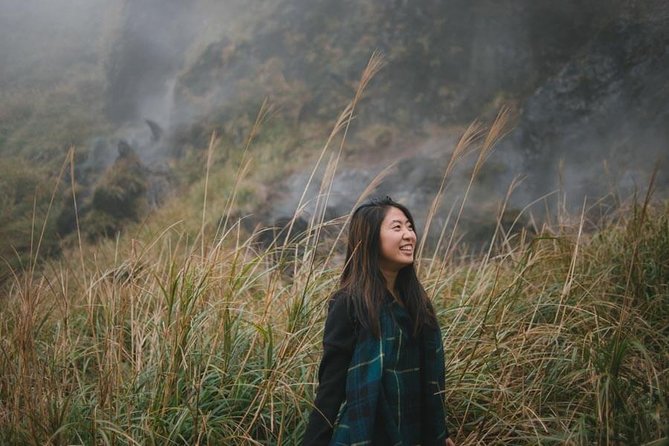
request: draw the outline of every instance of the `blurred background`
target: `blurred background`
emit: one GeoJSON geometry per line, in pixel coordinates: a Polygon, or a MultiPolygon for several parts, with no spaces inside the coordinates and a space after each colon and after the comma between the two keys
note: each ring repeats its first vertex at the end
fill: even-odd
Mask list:
{"type": "MultiPolygon", "coordinates": [[[[126,225],[161,218],[166,224],[202,207],[203,180],[209,155],[212,201],[209,212],[214,223],[232,189],[233,179],[248,155],[252,161],[237,194],[232,213],[242,219],[247,229],[273,225],[293,216],[305,188],[313,198],[326,171],[318,167],[313,181],[308,180],[339,113],[354,96],[362,71],[374,50],[382,52],[385,64],[366,89],[348,131],[325,210],[328,217],[344,216],[376,175],[394,162],[395,167],[374,190],[408,205],[422,223],[442,180],[449,158],[465,128],[475,120],[489,126],[502,108],[509,108],[511,119],[494,151],[473,180],[461,227],[463,240],[477,247],[494,230],[500,203],[514,179],[518,180],[502,218],[530,228],[562,211],[585,212],[595,224],[636,194],[643,195],[656,168],[655,197],[666,197],[669,131],[669,5],[665,1],[433,0],[243,0],[145,0],[141,2],[92,0],[0,1],[0,255],[5,259],[0,274],[5,279],[35,246],[36,222],[45,221],[42,254],[57,254],[71,242],[78,227],[90,243],[118,234],[126,225]],[[265,98],[269,110],[254,141],[243,151],[265,98]],[[155,211],[167,205],[179,210],[157,216],[155,211]],[[218,139],[208,151],[213,132],[218,139]]],[[[460,204],[474,169],[475,157],[465,158],[451,174],[432,226],[436,235],[448,221],[449,212],[460,204]]],[[[304,216],[315,211],[315,203],[306,199],[304,216]]]]}

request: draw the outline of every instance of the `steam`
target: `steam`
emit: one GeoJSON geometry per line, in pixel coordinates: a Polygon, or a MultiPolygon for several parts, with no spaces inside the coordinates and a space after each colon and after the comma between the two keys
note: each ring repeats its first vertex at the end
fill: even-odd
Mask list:
{"type": "MultiPolygon", "coordinates": [[[[386,180],[378,191],[412,203],[412,209],[427,208],[448,147],[452,147],[453,140],[428,131],[431,125],[454,127],[480,116],[491,117],[502,104],[516,105],[518,126],[497,149],[479,186],[481,199],[498,199],[514,177],[525,177],[512,202],[518,208],[561,187],[577,207],[585,196],[597,197],[615,190],[622,195],[643,188],[654,163],[660,162],[659,185],[667,185],[667,146],[669,142],[669,50],[669,12],[658,2],[657,14],[631,2],[572,2],[528,1],[512,7],[490,3],[484,8],[462,0],[439,2],[370,2],[384,21],[367,26],[358,19],[366,14],[364,6],[333,8],[326,1],[278,0],[271,5],[257,0],[199,1],[161,0],[110,2],[103,0],[0,0],[0,85],[4,90],[23,85],[45,89],[85,72],[96,73],[105,87],[103,109],[113,129],[91,141],[90,167],[102,168],[114,161],[118,140],[126,141],[148,165],[159,165],[170,150],[170,135],[177,126],[189,126],[212,112],[223,111],[241,101],[236,87],[241,79],[261,89],[278,87],[272,81],[305,83],[315,99],[296,112],[297,120],[310,116],[309,110],[326,109],[327,116],[346,93],[373,47],[385,49],[389,62],[359,113],[358,130],[375,123],[409,122],[415,130],[413,137],[387,142],[402,172],[386,180]],[[328,50],[340,57],[323,61],[310,33],[328,28],[328,50]],[[188,96],[186,78],[197,84],[198,92],[188,96]],[[315,90],[322,83],[326,92],[315,90]],[[218,65],[206,66],[213,59],[218,65]]],[[[335,180],[330,201],[333,213],[347,212],[355,197],[386,164],[368,161],[379,156],[356,157],[335,180]]],[[[307,175],[301,172],[286,181],[271,218],[292,212],[307,175]]],[[[445,200],[451,206],[457,199],[456,188],[445,200]]],[[[364,150],[380,150],[361,143],[364,150]]]]}

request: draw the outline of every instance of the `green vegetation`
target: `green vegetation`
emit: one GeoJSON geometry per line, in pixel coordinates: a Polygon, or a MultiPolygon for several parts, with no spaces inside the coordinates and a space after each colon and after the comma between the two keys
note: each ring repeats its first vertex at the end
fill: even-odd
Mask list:
{"type": "Polygon", "coordinates": [[[51,175],[49,170],[43,166],[34,166],[19,157],[1,158],[0,172],[0,284],[7,280],[13,271],[31,269],[38,255],[47,256],[60,251],[58,240],[51,235],[55,232],[55,220],[46,218],[54,206],[59,208],[60,202],[55,199],[59,189],[59,181],[51,175]]]}
{"type": "MultiPolygon", "coordinates": [[[[60,261],[50,260],[42,270],[28,269],[12,279],[0,315],[0,444],[113,444],[117,445],[214,444],[297,444],[304,429],[314,391],[326,303],[340,272],[343,222],[324,220],[327,196],[360,94],[356,96],[337,122],[316,164],[328,162],[320,194],[313,198],[317,209],[303,235],[263,249],[258,242],[262,233],[245,231],[236,215],[252,157],[249,143],[240,155],[221,163],[236,167],[236,176],[212,176],[218,141],[213,137],[201,166],[206,173],[202,181],[194,184],[191,193],[200,199],[198,206],[183,206],[184,201],[172,201],[144,224],[128,226],[118,238],[91,245],[82,236],[60,261]]],[[[420,275],[437,308],[448,356],[446,395],[450,426],[458,444],[642,444],[667,439],[669,371],[669,206],[651,207],[647,200],[586,232],[584,216],[570,224],[563,214],[559,224],[546,226],[535,235],[508,230],[500,220],[488,253],[472,257],[459,249],[451,236],[442,234],[440,249],[421,249],[420,275]]],[[[453,153],[453,163],[477,148],[483,162],[503,128],[503,113],[486,134],[471,126],[453,153]]],[[[363,76],[358,94],[378,67],[374,59],[363,76]]],[[[268,109],[263,108],[247,139],[251,142],[268,109]]],[[[449,162],[440,195],[453,165],[449,162]]],[[[477,161],[472,176],[481,171],[477,161]]]]}
{"type": "MultiPolygon", "coordinates": [[[[8,444],[296,444],[304,427],[314,389],[326,299],[335,288],[339,265],[336,254],[327,255],[334,241],[318,237],[334,221],[313,225],[305,238],[294,244],[262,251],[254,241],[258,234],[244,237],[236,223],[214,236],[189,241],[177,223],[152,239],[132,240],[140,234],[129,234],[118,243],[104,242],[95,250],[85,246],[41,275],[26,274],[15,281],[0,316],[0,442],[8,444]]],[[[669,378],[669,208],[640,211],[638,207],[590,235],[580,232],[579,223],[554,231],[546,229],[534,239],[500,237],[496,256],[470,259],[455,255],[448,261],[436,256],[421,259],[421,275],[438,309],[448,353],[447,398],[451,428],[461,444],[640,444],[664,437],[666,427],[669,378]]]]}

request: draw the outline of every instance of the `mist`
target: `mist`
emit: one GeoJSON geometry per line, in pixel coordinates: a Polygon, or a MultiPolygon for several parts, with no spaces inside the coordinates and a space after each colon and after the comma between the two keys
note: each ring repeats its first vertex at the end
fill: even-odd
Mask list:
{"type": "MultiPolygon", "coordinates": [[[[352,93],[361,69],[374,48],[385,52],[387,65],[372,83],[351,135],[356,151],[344,163],[345,172],[336,177],[331,205],[333,214],[346,212],[368,180],[394,160],[402,167],[377,190],[427,207],[458,130],[475,118],[490,122],[502,105],[513,109],[516,124],[494,153],[485,179],[476,184],[477,196],[499,199],[514,177],[524,179],[511,200],[518,209],[559,189],[573,207],[581,207],[586,197],[625,196],[644,189],[653,168],[659,166],[658,195],[666,194],[669,115],[669,12],[663,2],[559,2],[467,2],[459,0],[386,3],[374,0],[343,5],[330,1],[278,0],[273,2],[148,0],[140,2],[107,2],[100,0],[0,2],[0,85],[4,91],[49,90],[66,84],[76,91],[80,83],[96,90],[94,113],[103,122],[98,133],[87,137],[88,163],[102,169],[115,161],[117,142],[127,141],[147,165],[164,165],[166,157],[180,153],[183,138],[193,127],[222,128],[239,140],[238,116],[251,114],[267,95],[279,103],[282,116],[296,128],[307,122],[332,123],[352,93]],[[374,144],[364,144],[365,130],[385,125],[388,129],[374,144]]],[[[269,220],[293,212],[308,172],[299,172],[277,187],[269,220]]],[[[444,207],[453,206],[468,172],[465,164],[444,207]]]]}

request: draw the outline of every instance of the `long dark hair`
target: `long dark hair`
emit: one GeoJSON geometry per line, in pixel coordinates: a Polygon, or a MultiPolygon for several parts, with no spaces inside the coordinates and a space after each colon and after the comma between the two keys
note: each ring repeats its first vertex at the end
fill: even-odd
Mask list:
{"type": "MultiPolygon", "coordinates": [[[[381,224],[390,207],[395,207],[403,212],[415,229],[413,217],[406,207],[394,201],[389,197],[372,199],[357,207],[351,218],[348,235],[346,262],[340,280],[341,289],[351,300],[355,317],[359,323],[376,337],[380,337],[379,313],[387,292],[385,280],[379,265],[381,224]]],[[[436,327],[437,322],[433,306],[419,280],[413,263],[399,270],[396,281],[396,289],[413,323],[414,335],[419,334],[425,326],[436,327]]]]}

